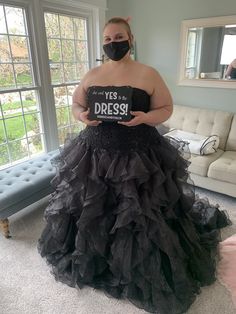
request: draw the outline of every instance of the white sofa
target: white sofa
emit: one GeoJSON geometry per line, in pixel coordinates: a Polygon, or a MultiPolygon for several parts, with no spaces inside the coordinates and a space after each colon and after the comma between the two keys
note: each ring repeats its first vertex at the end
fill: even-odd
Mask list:
{"type": "Polygon", "coordinates": [[[190,176],[196,186],[201,187],[221,193],[236,197],[236,113],[190,107],[177,105],[174,105],[174,110],[171,118],[164,123],[164,127],[173,128],[206,136],[214,135],[218,135],[220,140],[219,147],[215,153],[208,155],[197,155],[191,154],[191,163],[189,167],[190,176]]]}

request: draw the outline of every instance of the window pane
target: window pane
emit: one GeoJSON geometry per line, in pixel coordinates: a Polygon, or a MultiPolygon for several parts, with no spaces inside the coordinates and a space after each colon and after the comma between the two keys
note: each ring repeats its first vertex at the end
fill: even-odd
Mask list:
{"type": "Polygon", "coordinates": [[[70,62],[76,61],[75,60],[75,52],[74,41],[72,40],[62,40],[62,49],[63,57],[63,61],[70,62]]]}
{"type": "Polygon", "coordinates": [[[54,88],[54,94],[59,140],[60,144],[64,144],[66,136],[72,131],[71,126],[76,132],[82,128],[74,119],[71,114],[72,96],[76,86],[72,83],[79,81],[89,69],[87,33],[87,19],[78,17],[60,14],[48,15],[51,13],[45,13],[45,22],[47,30],[47,37],[49,56],[49,60],[52,84],[61,83],[71,83],[71,86],[54,88]],[[52,18],[56,24],[57,17],[59,20],[59,32],[56,25],[57,32],[53,32],[52,18]]]}
{"type": "Polygon", "coordinates": [[[80,77],[80,79],[84,76],[87,71],[88,71],[89,67],[88,63],[78,63],[77,66],[77,75],[79,79],[80,77]]]}
{"type": "Polygon", "coordinates": [[[88,61],[88,57],[87,52],[88,51],[87,46],[87,42],[81,41],[77,41],[76,44],[76,60],[79,61],[88,61]]]}
{"type": "Polygon", "coordinates": [[[54,88],[54,95],[55,103],[56,107],[63,106],[67,105],[67,96],[66,87],[56,87],[58,88],[54,88]]]}
{"type": "Polygon", "coordinates": [[[3,7],[4,6],[0,5],[0,32],[2,33],[6,33],[6,26],[4,14],[3,7]]]}
{"type": "Polygon", "coordinates": [[[69,112],[68,107],[58,107],[60,108],[56,108],[57,123],[58,127],[66,126],[69,125],[69,112]]]}
{"type": "Polygon", "coordinates": [[[4,165],[8,163],[9,163],[9,157],[7,147],[7,145],[0,145],[0,166],[4,165]]]}
{"type": "Polygon", "coordinates": [[[11,142],[7,145],[9,145],[10,154],[12,161],[15,161],[23,158],[28,156],[28,148],[27,141],[24,139],[20,140],[11,142]]]}
{"type": "Polygon", "coordinates": [[[33,81],[31,69],[31,65],[29,64],[16,64],[14,65],[16,77],[17,83],[18,86],[22,86],[26,85],[31,86],[33,85],[33,81]]]}
{"type": "Polygon", "coordinates": [[[8,38],[6,35],[0,35],[0,62],[9,62],[11,61],[11,57],[9,45],[8,38]]]}
{"type": "Polygon", "coordinates": [[[13,87],[15,87],[15,83],[14,76],[13,68],[12,64],[0,64],[0,89],[8,88],[13,87]]]}
{"type": "Polygon", "coordinates": [[[36,114],[26,114],[25,117],[26,126],[27,132],[27,136],[33,136],[39,133],[40,133],[40,117],[38,113],[34,113],[36,114]]]}
{"type": "Polygon", "coordinates": [[[63,72],[62,65],[59,63],[51,63],[50,65],[51,79],[52,83],[58,83],[63,81],[63,72]]]}
{"type": "Polygon", "coordinates": [[[73,93],[76,87],[77,86],[68,86],[67,89],[68,103],[68,105],[72,105],[72,99],[73,93]]]}
{"type": "Polygon", "coordinates": [[[0,144],[2,144],[6,142],[6,138],[4,130],[4,127],[3,120],[0,120],[0,144]]]}
{"type": "Polygon", "coordinates": [[[76,70],[76,65],[71,63],[65,63],[64,66],[64,71],[65,81],[68,82],[75,81],[77,79],[76,70]]]}
{"type": "Polygon", "coordinates": [[[73,19],[74,26],[75,38],[75,39],[80,40],[87,40],[87,36],[86,21],[85,19],[73,19]]]}
{"type": "Polygon", "coordinates": [[[1,97],[2,104],[2,108],[4,119],[9,118],[21,115],[22,113],[22,109],[20,95],[19,93],[8,93],[10,94],[5,93],[7,94],[2,94],[2,99],[1,97]]]}
{"type": "Polygon", "coordinates": [[[25,130],[23,118],[22,116],[19,116],[17,117],[5,119],[5,122],[7,134],[8,140],[13,140],[21,138],[25,135],[25,130]]]}
{"type": "Polygon", "coordinates": [[[186,67],[194,67],[195,65],[195,56],[196,38],[196,32],[190,30],[189,33],[187,49],[187,54],[186,67]]]}
{"type": "Polygon", "coordinates": [[[25,8],[0,5],[0,89],[5,92],[0,95],[0,104],[1,108],[0,117],[0,144],[5,143],[1,147],[3,157],[0,159],[0,163],[10,163],[13,161],[27,157],[43,148],[42,142],[43,136],[41,121],[41,109],[39,105],[39,92],[32,86],[35,82],[31,56],[32,56],[26,21],[25,8]],[[11,92],[10,88],[18,88],[20,92],[11,92]],[[6,25],[3,24],[6,15],[6,25]]]}
{"type": "Polygon", "coordinates": [[[28,41],[27,37],[19,36],[10,36],[10,41],[12,56],[13,61],[16,62],[28,62],[29,60],[28,48],[27,39],[28,41]]]}
{"type": "Polygon", "coordinates": [[[235,53],[234,53],[236,46],[236,35],[234,34],[230,35],[224,35],[224,38],[222,48],[220,64],[226,65],[231,63],[231,61],[235,59],[235,53]]]}
{"type": "Polygon", "coordinates": [[[38,153],[42,151],[43,149],[42,143],[42,139],[41,135],[35,135],[37,136],[33,136],[29,138],[29,149],[30,155],[33,155],[38,153]]]}
{"type": "Polygon", "coordinates": [[[25,92],[21,92],[21,94],[23,106],[24,113],[29,113],[38,112],[40,110],[38,102],[36,96],[35,91],[23,91],[25,92]]]}
{"type": "Polygon", "coordinates": [[[20,8],[9,7],[5,6],[7,22],[8,30],[9,34],[25,35],[27,34],[25,24],[23,10],[20,8]]]}
{"type": "Polygon", "coordinates": [[[88,70],[89,66],[87,34],[87,19],[82,18],[57,14],[45,13],[45,21],[47,33],[47,37],[51,78],[51,83],[67,83],[80,80],[88,70]],[[53,29],[54,25],[56,30],[54,33],[53,29]],[[83,63],[81,66],[76,64],[83,63]],[[59,30],[56,28],[59,27],[59,30]]]}
{"type": "Polygon", "coordinates": [[[64,144],[66,139],[68,136],[69,133],[70,135],[70,128],[68,127],[66,128],[62,128],[58,130],[59,138],[59,144],[62,145],[64,144]]]}
{"type": "Polygon", "coordinates": [[[54,39],[48,39],[48,46],[49,58],[50,62],[56,62],[61,61],[61,53],[60,40],[54,39]]]}
{"type": "Polygon", "coordinates": [[[47,37],[59,37],[60,35],[59,29],[58,14],[45,13],[44,15],[45,19],[45,23],[46,29],[47,37]]]}
{"type": "Polygon", "coordinates": [[[64,16],[65,15],[60,15],[59,18],[60,22],[60,26],[61,36],[63,38],[72,38],[74,37],[73,28],[73,24],[72,17],[64,16]]]}

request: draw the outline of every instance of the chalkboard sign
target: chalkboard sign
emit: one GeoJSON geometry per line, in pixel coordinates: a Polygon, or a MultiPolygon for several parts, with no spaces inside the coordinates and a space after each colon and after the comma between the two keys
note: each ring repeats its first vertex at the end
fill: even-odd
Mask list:
{"type": "Polygon", "coordinates": [[[90,109],[89,120],[112,121],[110,122],[119,121],[128,121],[133,117],[130,113],[131,108],[132,104],[132,87],[126,86],[117,87],[113,86],[108,86],[104,87],[100,86],[94,86],[89,89],[88,98],[88,105],[90,109]]]}

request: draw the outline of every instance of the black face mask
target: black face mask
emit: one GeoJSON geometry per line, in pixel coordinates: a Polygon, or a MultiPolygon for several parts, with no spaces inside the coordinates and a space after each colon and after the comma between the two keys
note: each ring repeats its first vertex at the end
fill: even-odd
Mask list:
{"type": "Polygon", "coordinates": [[[103,49],[105,53],[108,57],[114,61],[118,61],[122,59],[130,49],[129,41],[127,40],[123,41],[116,42],[114,41],[103,45],[103,49]]]}

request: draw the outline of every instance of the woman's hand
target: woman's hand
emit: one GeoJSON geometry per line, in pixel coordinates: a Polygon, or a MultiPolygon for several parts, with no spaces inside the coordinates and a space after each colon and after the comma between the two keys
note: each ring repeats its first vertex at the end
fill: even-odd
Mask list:
{"type": "Polygon", "coordinates": [[[146,113],[142,111],[130,111],[130,113],[135,117],[130,120],[131,121],[125,122],[117,122],[120,124],[127,126],[136,126],[141,124],[146,123],[146,113]]]}
{"type": "Polygon", "coordinates": [[[98,126],[102,121],[93,120],[89,120],[88,118],[89,112],[90,109],[86,109],[88,110],[79,113],[79,120],[88,125],[89,126],[98,126]]]}

